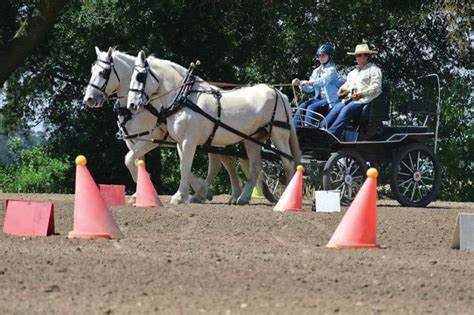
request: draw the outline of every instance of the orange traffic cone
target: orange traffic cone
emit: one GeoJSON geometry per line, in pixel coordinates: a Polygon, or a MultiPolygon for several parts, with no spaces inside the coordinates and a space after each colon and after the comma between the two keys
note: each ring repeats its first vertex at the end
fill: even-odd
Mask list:
{"type": "Polygon", "coordinates": [[[370,168],[367,172],[368,177],[356,196],[327,245],[330,248],[371,248],[376,247],[376,239],[377,211],[376,207],[377,195],[377,179],[378,173],[375,168],[370,168]]]}
{"type": "Polygon", "coordinates": [[[136,193],[136,200],[135,207],[143,207],[148,208],[155,207],[159,207],[163,206],[163,205],[155,189],[148,173],[145,168],[144,160],[140,160],[135,164],[138,168],[137,188],[136,193]]]}
{"type": "Polygon", "coordinates": [[[76,158],[76,175],[75,190],[74,213],[74,226],[73,231],[69,232],[68,238],[98,238],[119,239],[124,237],[101,195],[97,186],[89,172],[86,166],[87,161],[85,157],[81,155],[76,158]]]}
{"type": "Polygon", "coordinates": [[[297,171],[283,193],[274,208],[274,211],[303,211],[302,206],[303,175],[304,169],[301,165],[297,165],[297,171]]]}

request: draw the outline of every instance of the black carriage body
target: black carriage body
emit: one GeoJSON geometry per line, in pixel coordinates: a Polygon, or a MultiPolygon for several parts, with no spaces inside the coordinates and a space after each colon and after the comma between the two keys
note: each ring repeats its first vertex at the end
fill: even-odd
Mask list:
{"type": "Polygon", "coordinates": [[[324,129],[297,127],[297,132],[301,150],[304,158],[325,163],[333,153],[340,151],[346,151],[357,152],[371,166],[377,167],[380,171],[379,183],[384,184],[388,184],[389,178],[388,172],[384,171],[389,169],[394,158],[401,148],[412,143],[428,143],[432,141],[434,134],[425,127],[393,127],[385,126],[381,134],[371,140],[355,141],[353,142],[341,141],[324,129]]]}
{"type": "MultiPolygon", "coordinates": [[[[310,185],[310,190],[322,188],[326,190],[336,189],[341,191],[342,201],[347,204],[351,202],[365,178],[365,172],[368,167],[376,167],[379,172],[378,182],[382,185],[390,185],[392,195],[404,206],[425,206],[435,199],[441,181],[441,172],[439,164],[431,145],[437,141],[435,132],[430,131],[426,125],[427,118],[423,126],[390,126],[390,87],[383,83],[381,95],[364,106],[358,119],[350,123],[343,132],[342,141],[322,127],[327,127],[322,114],[315,124],[311,124],[304,126],[296,126],[297,133],[302,154],[302,162],[306,168],[305,174],[310,185]]],[[[278,157],[266,152],[264,159],[276,161],[278,157]]],[[[439,104],[436,112],[439,123],[439,104]]]]}

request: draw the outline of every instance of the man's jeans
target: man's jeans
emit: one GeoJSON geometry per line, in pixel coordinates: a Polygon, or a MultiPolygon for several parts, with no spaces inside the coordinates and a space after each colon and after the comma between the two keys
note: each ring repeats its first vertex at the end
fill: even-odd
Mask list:
{"type": "Polygon", "coordinates": [[[313,112],[316,112],[328,104],[326,99],[314,99],[314,98],[300,104],[298,108],[293,117],[295,126],[301,126],[301,118],[304,118],[304,121],[305,125],[310,125],[314,124],[314,120],[312,122],[313,112]],[[307,112],[307,111],[311,111],[312,112],[307,112]]]}
{"type": "Polygon", "coordinates": [[[342,102],[340,102],[334,105],[334,106],[326,118],[327,124],[329,127],[329,131],[337,137],[340,138],[344,129],[350,121],[350,120],[359,116],[364,105],[364,104],[356,101],[352,101],[344,105],[342,102]]]}

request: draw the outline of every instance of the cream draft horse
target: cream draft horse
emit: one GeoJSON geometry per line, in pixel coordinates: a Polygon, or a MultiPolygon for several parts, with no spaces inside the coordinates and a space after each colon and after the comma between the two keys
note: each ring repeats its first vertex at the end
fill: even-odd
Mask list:
{"type": "MultiPolygon", "coordinates": [[[[105,52],[101,51],[96,47],[97,60],[92,67],[90,80],[85,92],[83,102],[89,107],[97,108],[102,107],[104,103],[111,95],[116,94],[122,108],[126,109],[127,94],[136,58],[112,48],[105,52]]],[[[209,167],[207,177],[204,183],[195,176],[191,176],[191,185],[196,194],[192,197],[192,202],[201,202],[207,199],[212,199],[212,195],[208,187],[215,176],[219,173],[222,163],[229,175],[232,188],[230,203],[235,203],[241,192],[241,184],[237,174],[235,159],[228,156],[209,154],[209,167]]],[[[140,139],[155,139],[164,140],[166,131],[166,125],[158,126],[156,117],[148,111],[144,110],[127,118],[125,114],[119,114],[118,121],[122,134],[125,130],[130,135],[149,132],[149,134],[141,136],[140,139]]],[[[134,181],[137,181],[137,168],[134,161],[142,158],[146,153],[158,147],[158,144],[147,141],[132,139],[124,139],[129,151],[125,157],[125,163],[134,181]]],[[[246,172],[244,161],[242,169],[246,172]]]]}
{"type": "MultiPolygon", "coordinates": [[[[197,146],[206,144],[215,127],[215,123],[181,102],[175,102],[175,98],[178,94],[177,89],[184,81],[187,76],[187,69],[173,62],[152,57],[146,58],[142,50],[137,56],[128,94],[127,108],[134,112],[142,112],[149,102],[161,114],[171,137],[177,141],[177,147],[180,160],[180,167],[181,177],[178,191],[171,198],[171,204],[189,202],[189,186],[192,181],[191,169],[197,146]]],[[[287,156],[293,156],[294,162],[299,163],[300,159],[300,151],[295,128],[292,121],[290,105],[287,98],[277,90],[267,85],[262,84],[229,91],[222,91],[198,78],[190,87],[192,91],[185,97],[204,112],[215,118],[219,116],[218,112],[219,102],[221,107],[220,121],[246,135],[253,135],[256,140],[265,141],[269,136],[274,147],[287,156]],[[288,128],[271,125],[273,121],[285,123],[288,128]]],[[[237,200],[237,204],[248,204],[258,176],[261,170],[261,146],[220,126],[215,131],[212,142],[213,146],[227,146],[243,141],[249,158],[249,173],[247,181],[241,194],[237,200]]],[[[293,161],[282,156],[282,161],[288,180],[292,177],[294,170],[293,161]]]]}

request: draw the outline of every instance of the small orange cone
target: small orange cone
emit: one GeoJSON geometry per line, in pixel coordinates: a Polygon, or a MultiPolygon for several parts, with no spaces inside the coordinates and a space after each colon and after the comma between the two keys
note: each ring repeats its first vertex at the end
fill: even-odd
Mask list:
{"type": "Polygon", "coordinates": [[[371,248],[376,247],[377,211],[376,205],[377,197],[377,181],[378,173],[375,168],[370,168],[367,172],[368,177],[359,191],[337,228],[327,245],[330,248],[371,248]]]}
{"type": "Polygon", "coordinates": [[[290,182],[281,196],[278,202],[274,207],[274,211],[303,211],[302,205],[303,175],[304,169],[302,165],[297,165],[297,170],[290,182]]]}
{"type": "Polygon", "coordinates": [[[136,193],[136,200],[135,207],[143,207],[147,208],[156,207],[162,207],[163,205],[155,189],[148,173],[145,168],[145,164],[143,160],[139,160],[136,164],[138,168],[137,188],[136,193]]]}
{"type": "Polygon", "coordinates": [[[73,231],[69,232],[68,238],[98,238],[119,239],[124,237],[101,195],[97,186],[89,172],[86,166],[87,161],[84,156],[80,155],[76,159],[76,175],[75,190],[74,213],[74,226],[73,231]]]}

